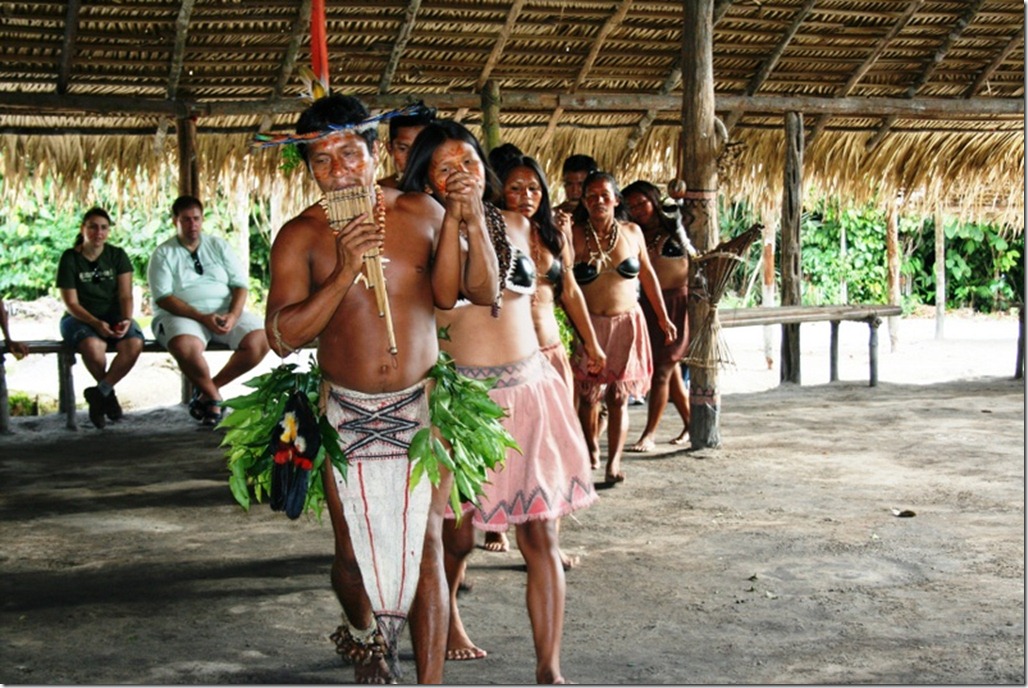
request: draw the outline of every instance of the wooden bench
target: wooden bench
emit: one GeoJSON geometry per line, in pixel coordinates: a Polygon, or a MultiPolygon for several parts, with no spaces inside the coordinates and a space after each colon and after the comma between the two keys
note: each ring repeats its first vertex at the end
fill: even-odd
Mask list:
{"type": "Polygon", "coordinates": [[[830,351],[830,381],[838,381],[838,329],[841,321],[857,321],[866,323],[869,328],[869,386],[878,386],[878,329],[883,317],[898,316],[902,314],[901,306],[885,305],[829,305],[825,306],[792,306],[719,309],[719,319],[722,327],[763,326],[777,324],[799,324],[807,322],[829,322],[831,326],[830,351]]]}
{"type": "MultiPolygon", "coordinates": [[[[76,361],[77,352],[59,340],[35,340],[22,342],[29,347],[29,354],[55,354],[57,359],[59,385],[58,396],[58,410],[66,415],[66,428],[77,430],[76,409],[76,398],[72,368],[76,361]]],[[[9,410],[9,399],[4,366],[0,364],[0,433],[6,434],[10,431],[9,410]]],[[[168,353],[156,340],[148,339],[144,341],[143,353],[168,353]]],[[[186,377],[182,374],[181,399],[182,403],[188,403],[192,394],[192,386],[186,377]]],[[[207,351],[228,351],[228,346],[215,342],[210,342],[207,347],[207,351]]],[[[0,349],[6,355],[10,355],[4,344],[0,349]]],[[[114,353],[113,345],[108,345],[108,352],[114,353]]]]}

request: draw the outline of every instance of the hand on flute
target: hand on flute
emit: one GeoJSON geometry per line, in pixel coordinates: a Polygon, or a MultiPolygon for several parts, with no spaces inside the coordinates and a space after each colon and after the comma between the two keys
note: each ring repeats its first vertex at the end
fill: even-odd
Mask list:
{"type": "Polygon", "coordinates": [[[363,269],[365,253],[382,248],[384,241],[384,232],[380,230],[367,213],[362,213],[347,224],[343,228],[336,236],[336,248],[337,262],[335,270],[335,276],[350,280],[363,269]]]}

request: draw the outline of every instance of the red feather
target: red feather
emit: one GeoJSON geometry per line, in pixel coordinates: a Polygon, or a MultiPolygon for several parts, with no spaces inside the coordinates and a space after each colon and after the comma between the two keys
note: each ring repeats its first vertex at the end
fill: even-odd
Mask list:
{"type": "Polygon", "coordinates": [[[315,75],[327,89],[329,82],[329,76],[326,22],[325,0],[313,0],[311,14],[311,66],[315,75]]]}

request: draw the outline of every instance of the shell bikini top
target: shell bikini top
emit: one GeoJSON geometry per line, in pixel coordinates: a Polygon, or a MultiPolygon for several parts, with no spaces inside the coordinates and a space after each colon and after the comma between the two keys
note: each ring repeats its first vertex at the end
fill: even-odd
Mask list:
{"type": "Polygon", "coordinates": [[[544,279],[552,285],[556,285],[562,281],[564,273],[564,267],[561,261],[554,257],[548,270],[542,275],[544,279]]]}
{"type": "Polygon", "coordinates": [[[681,258],[687,255],[685,248],[676,237],[669,236],[662,244],[660,256],[667,258],[681,258]]]}
{"type": "MultiPolygon", "coordinates": [[[[599,270],[596,265],[586,262],[579,262],[574,265],[573,272],[576,281],[580,284],[588,284],[595,280],[603,271],[599,270]]],[[[641,265],[639,259],[634,256],[630,256],[617,265],[614,269],[620,276],[626,279],[633,279],[639,276],[641,265]]]]}
{"type": "Polygon", "coordinates": [[[511,243],[511,260],[504,281],[504,287],[516,293],[530,295],[535,293],[536,287],[536,266],[531,257],[516,246],[511,243]]]}

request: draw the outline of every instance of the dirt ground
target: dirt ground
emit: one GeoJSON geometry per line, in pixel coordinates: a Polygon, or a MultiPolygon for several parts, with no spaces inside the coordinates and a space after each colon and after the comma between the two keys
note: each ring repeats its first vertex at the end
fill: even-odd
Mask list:
{"type": "MultiPolygon", "coordinates": [[[[669,413],[663,420],[659,452],[625,458],[626,483],[602,491],[599,503],[563,521],[562,545],[582,560],[567,576],[567,606],[562,664],[565,677],[586,684],[910,684],[1025,684],[1024,581],[1024,383],[1012,379],[1017,320],[951,319],[945,341],[933,341],[930,322],[903,321],[903,346],[889,352],[885,327],[879,387],[867,387],[867,327],[842,325],[842,382],[827,384],[826,329],[803,325],[803,385],[779,387],[764,363],[759,327],[728,331],[739,368],[723,372],[722,448],[689,453],[666,444],[681,429],[669,413]]],[[[7,684],[333,684],[353,681],[327,638],[340,617],[328,580],[332,546],[330,525],[303,519],[293,522],[261,505],[243,513],[228,491],[219,433],[199,429],[180,405],[147,406],[130,400],[125,420],[99,433],[80,411],[78,432],[66,431],[59,415],[14,419],[14,433],[0,438],[0,682],[7,684]]],[[[524,601],[524,569],[517,550],[502,555],[478,550],[470,561],[471,592],[461,598],[462,615],[473,639],[490,653],[485,660],[448,663],[445,681],[458,684],[532,683],[534,659],[524,601]]],[[[403,683],[415,681],[409,641],[402,645],[403,683]]],[[[643,426],[645,409],[632,406],[630,442],[643,426]]],[[[173,369],[163,397],[179,393],[173,369]]],[[[85,385],[84,370],[76,370],[78,392],[85,385]]]]}

